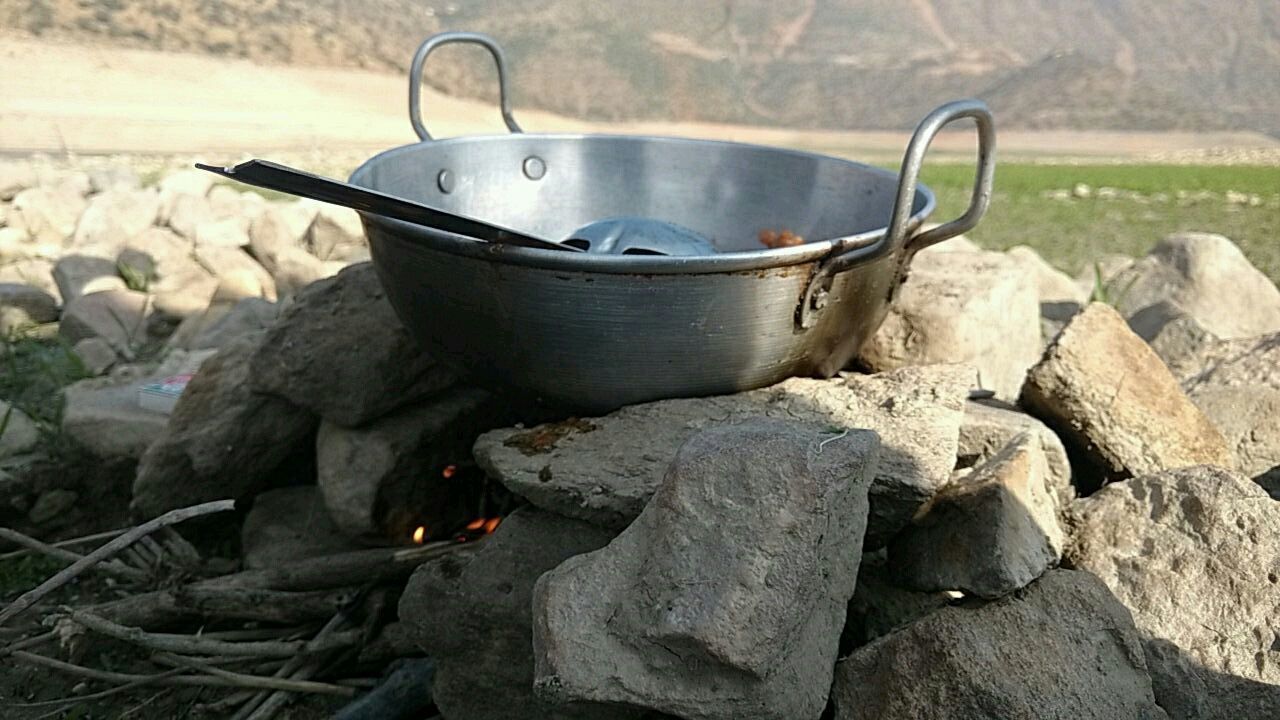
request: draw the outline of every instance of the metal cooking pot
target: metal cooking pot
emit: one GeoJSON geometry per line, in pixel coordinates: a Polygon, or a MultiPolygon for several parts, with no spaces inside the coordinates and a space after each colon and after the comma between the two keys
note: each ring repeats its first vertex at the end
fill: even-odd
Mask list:
{"type": "Polygon", "coordinates": [[[994,167],[994,124],[986,105],[970,99],[944,105],[925,117],[909,143],[900,173],[816,154],[744,144],[659,137],[522,133],[510,112],[504,54],[490,37],[454,32],[432,36],[418,48],[410,72],[410,119],[422,142],[381,152],[354,171],[350,182],[546,238],[560,238],[591,221],[613,217],[646,217],[677,223],[709,238],[718,252],[702,256],[597,255],[497,245],[374,215],[362,215],[375,266],[394,309],[416,339],[447,354],[477,379],[528,391],[578,412],[601,413],[629,404],[663,398],[729,393],[760,387],[797,375],[831,376],[846,365],[879,324],[914,252],[974,228],[989,204],[994,167]],[[442,44],[476,43],[490,50],[497,64],[502,116],[513,134],[433,140],[419,117],[419,89],[426,56],[442,44]],[[977,173],[970,207],[961,218],[921,233],[922,224],[935,207],[934,195],[917,181],[924,154],[940,128],[960,118],[974,118],[978,132],[977,173]],[[760,243],[760,231],[785,229],[807,240],[801,245],[769,249],[760,243]]]}

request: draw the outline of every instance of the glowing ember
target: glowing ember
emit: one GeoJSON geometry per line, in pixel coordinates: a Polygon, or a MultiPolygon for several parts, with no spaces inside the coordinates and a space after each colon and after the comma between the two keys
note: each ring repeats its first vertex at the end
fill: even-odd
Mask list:
{"type": "Polygon", "coordinates": [[[501,517],[494,517],[487,520],[484,524],[484,532],[487,534],[493,533],[501,522],[501,517]]]}
{"type": "Polygon", "coordinates": [[[426,528],[423,526],[419,526],[413,531],[412,538],[413,542],[417,544],[421,544],[424,542],[426,535],[426,528]]]}
{"type": "Polygon", "coordinates": [[[479,530],[484,526],[486,522],[486,518],[476,518],[466,525],[465,529],[469,531],[474,531],[479,530]]]}
{"type": "Polygon", "coordinates": [[[456,474],[457,470],[457,466],[452,464],[445,467],[442,472],[442,476],[446,479],[452,478],[456,474]]]}

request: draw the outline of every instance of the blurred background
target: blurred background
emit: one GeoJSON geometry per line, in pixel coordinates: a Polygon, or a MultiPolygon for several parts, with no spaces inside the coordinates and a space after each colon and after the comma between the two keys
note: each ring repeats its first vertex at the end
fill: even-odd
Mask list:
{"type": "MultiPolygon", "coordinates": [[[[0,152],[6,155],[172,157],[233,161],[247,154],[304,159],[313,170],[343,174],[376,151],[415,140],[405,114],[407,65],[418,42],[438,30],[473,29],[494,35],[509,55],[516,118],[529,131],[653,133],[725,139],[801,148],[896,167],[911,127],[935,106],[971,95],[987,100],[997,115],[1001,151],[994,210],[971,238],[993,248],[1029,243],[1071,273],[1105,252],[1142,253],[1168,231],[1209,230],[1231,236],[1274,280],[1280,272],[1280,13],[1276,0],[1071,0],[800,0],[784,3],[750,0],[590,2],[586,0],[134,0],[0,0],[0,152]]],[[[492,62],[477,48],[453,46],[431,55],[423,115],[436,136],[501,132],[492,62]]],[[[972,136],[954,131],[939,139],[925,178],[940,194],[943,216],[962,209],[971,179],[972,136]]]]}

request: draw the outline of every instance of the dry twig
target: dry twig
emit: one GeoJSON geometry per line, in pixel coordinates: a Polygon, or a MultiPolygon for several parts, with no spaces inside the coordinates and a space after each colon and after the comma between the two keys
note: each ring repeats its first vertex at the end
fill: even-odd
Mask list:
{"type": "MultiPolygon", "coordinates": [[[[128,528],[107,531],[60,541],[49,544],[53,547],[58,548],[63,548],[81,544],[114,538],[128,531],[128,528]]],[[[30,547],[7,552],[0,555],[0,560],[7,560],[22,556],[34,552],[30,547]]]]}
{"type": "Polygon", "coordinates": [[[195,670],[236,683],[239,687],[254,688],[299,693],[312,693],[336,695],[350,698],[356,694],[356,688],[320,682],[295,680],[244,674],[226,670],[192,659],[165,653],[157,654],[156,659],[167,664],[173,664],[195,670]]]}
{"type": "Polygon", "coordinates": [[[221,500],[171,511],[135,527],[103,545],[53,576],[36,588],[24,594],[0,611],[0,625],[33,605],[46,595],[55,590],[138,539],[160,528],[202,515],[234,509],[234,500],[221,500]]]}
{"type": "MultiPolygon", "coordinates": [[[[5,539],[25,547],[26,551],[37,552],[68,563],[75,563],[82,559],[82,555],[62,548],[52,544],[48,544],[8,528],[0,528],[0,539],[5,539]]],[[[100,564],[97,569],[116,575],[127,580],[138,582],[145,581],[149,576],[145,572],[116,561],[108,561],[100,564]]]]}
{"type": "Polygon", "coordinates": [[[219,655],[247,658],[292,658],[302,653],[321,652],[350,646],[360,641],[359,632],[331,633],[320,642],[288,641],[256,641],[234,642],[189,635],[147,632],[137,628],[123,626],[84,611],[62,608],[77,623],[95,632],[156,651],[180,654],[219,655]]]}

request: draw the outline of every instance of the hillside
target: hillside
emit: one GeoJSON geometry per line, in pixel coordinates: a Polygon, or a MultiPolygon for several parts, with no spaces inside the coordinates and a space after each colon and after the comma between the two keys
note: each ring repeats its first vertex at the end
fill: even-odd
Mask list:
{"type": "MultiPolygon", "coordinates": [[[[1145,130],[1253,130],[1280,136],[1280,4],[1272,0],[1126,0],[810,0],[792,3],[745,0],[697,3],[649,0],[605,4],[583,0],[263,0],[147,0],[82,3],[71,0],[0,0],[0,26],[43,37],[235,56],[266,62],[403,70],[417,42],[439,29],[472,29],[495,34],[511,56],[517,102],[577,117],[605,120],[652,118],[824,128],[893,129],[907,127],[942,100],[975,94],[992,102],[1004,127],[1145,130]]],[[[492,66],[475,51],[448,48],[429,64],[430,83],[463,96],[490,97],[493,92],[492,66]]]]}

